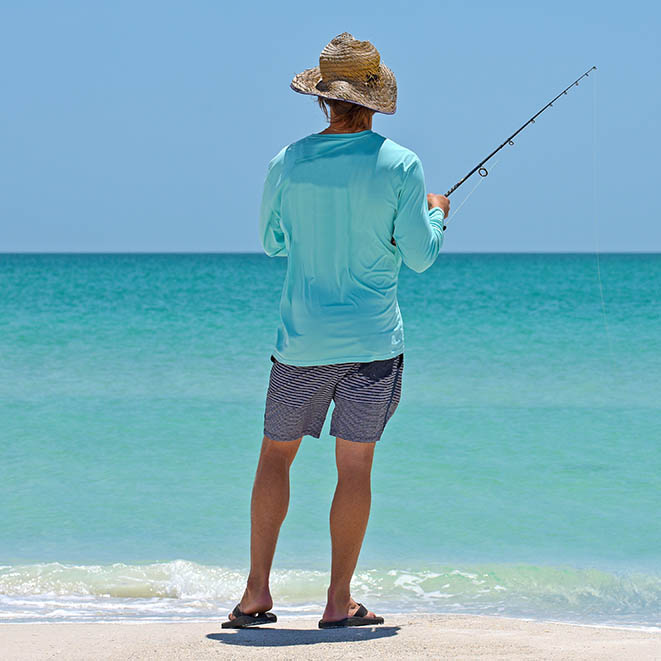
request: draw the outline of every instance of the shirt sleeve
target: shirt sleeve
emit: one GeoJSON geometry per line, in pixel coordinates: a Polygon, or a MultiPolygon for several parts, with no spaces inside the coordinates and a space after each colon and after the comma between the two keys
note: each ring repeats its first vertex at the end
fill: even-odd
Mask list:
{"type": "Polygon", "coordinates": [[[279,177],[279,167],[275,158],[269,165],[268,171],[264,185],[260,211],[259,226],[260,239],[265,253],[269,256],[288,256],[284,233],[281,227],[280,210],[280,197],[277,184],[279,177]]]}
{"type": "Polygon", "coordinates": [[[428,209],[423,169],[420,161],[417,157],[407,171],[402,188],[399,195],[398,206],[394,223],[394,239],[404,262],[408,267],[417,272],[423,272],[433,264],[437,257],[443,242],[443,222],[444,214],[441,208],[436,207],[428,209]]]}

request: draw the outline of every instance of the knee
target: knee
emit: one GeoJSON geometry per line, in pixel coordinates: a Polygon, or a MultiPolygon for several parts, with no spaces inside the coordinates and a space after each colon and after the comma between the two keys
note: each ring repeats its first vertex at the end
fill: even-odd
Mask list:
{"type": "Polygon", "coordinates": [[[362,480],[369,479],[372,467],[375,443],[365,443],[353,442],[338,438],[336,446],[336,462],[339,479],[356,480],[362,480]]]}
{"type": "Polygon", "coordinates": [[[275,462],[282,463],[288,466],[293,462],[302,438],[292,441],[276,441],[264,436],[261,452],[261,457],[271,462],[275,462]]]}
{"type": "Polygon", "coordinates": [[[343,461],[337,463],[338,482],[349,485],[353,485],[357,487],[370,484],[372,463],[371,459],[360,459],[355,457],[350,461],[343,461]]]}

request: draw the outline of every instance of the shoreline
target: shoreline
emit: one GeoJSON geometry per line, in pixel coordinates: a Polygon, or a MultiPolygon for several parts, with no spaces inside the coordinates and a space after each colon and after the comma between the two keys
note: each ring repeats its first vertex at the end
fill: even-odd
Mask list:
{"type": "Polygon", "coordinates": [[[470,659],[577,659],[600,660],[634,658],[641,661],[661,658],[661,631],[635,630],[627,627],[572,624],[481,615],[393,613],[385,615],[385,625],[320,631],[317,626],[318,617],[300,616],[282,616],[275,625],[239,630],[222,629],[220,623],[225,619],[163,623],[130,621],[76,623],[71,622],[16,623],[12,622],[0,624],[0,654],[5,661],[22,661],[44,659],[126,659],[140,660],[170,659],[193,660],[218,658],[241,659],[263,658],[266,649],[271,659],[289,659],[299,656],[314,660],[354,657],[381,659],[397,658],[470,659]]]}
{"type": "MultiPolygon", "coordinates": [[[[537,624],[544,624],[602,629],[609,629],[657,634],[661,635],[661,624],[657,626],[639,624],[584,622],[510,615],[500,615],[454,612],[429,612],[395,611],[387,611],[388,617],[397,619],[418,617],[425,618],[452,617],[475,618],[488,618],[537,624]]],[[[143,616],[127,617],[119,619],[106,619],[100,618],[92,620],[56,619],[32,620],[20,621],[0,618],[0,628],[9,624],[38,626],[47,625],[166,625],[208,624],[225,621],[224,611],[220,610],[218,615],[177,618],[162,617],[149,619],[143,616]]],[[[316,621],[317,615],[308,612],[300,614],[294,614],[285,611],[285,615],[278,615],[279,622],[316,621]]]]}

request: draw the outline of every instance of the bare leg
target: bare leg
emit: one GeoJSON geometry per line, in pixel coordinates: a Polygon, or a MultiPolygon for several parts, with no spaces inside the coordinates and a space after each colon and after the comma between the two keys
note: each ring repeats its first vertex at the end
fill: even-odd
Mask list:
{"type": "Polygon", "coordinates": [[[269,578],[279,532],[287,512],[289,501],[289,471],[302,439],[287,442],[275,441],[264,436],[260,456],[252,492],[251,509],[251,566],[246,588],[239,606],[242,612],[252,614],[269,610],[273,605],[269,584],[269,578]]]}
{"type": "MultiPolygon", "coordinates": [[[[371,503],[371,472],[375,443],[362,443],[349,441],[338,437],[336,441],[336,459],[338,474],[338,481],[330,513],[330,523],[332,547],[332,561],[330,586],[328,590],[328,600],[322,619],[332,621],[342,619],[353,614],[359,606],[350,597],[350,582],[356,566],[368,521],[371,503]]],[[[368,617],[374,617],[374,613],[369,612],[368,617]]]]}

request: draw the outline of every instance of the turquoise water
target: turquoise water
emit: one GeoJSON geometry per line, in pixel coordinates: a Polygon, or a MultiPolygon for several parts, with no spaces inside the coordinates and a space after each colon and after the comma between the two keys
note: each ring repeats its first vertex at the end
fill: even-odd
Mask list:
{"type": "MultiPolygon", "coordinates": [[[[604,255],[600,262],[606,314],[602,309],[595,255],[461,255],[444,255],[423,275],[402,268],[399,293],[407,344],[402,401],[377,448],[373,476],[373,509],[353,589],[373,610],[484,613],[585,622],[659,626],[661,611],[661,255],[604,255]]],[[[237,602],[247,567],[250,489],[262,434],[263,410],[286,260],[254,255],[4,255],[0,258],[0,617],[15,620],[215,618],[237,602]]],[[[328,510],[334,485],[333,440],[328,434],[329,418],[321,439],[305,438],[292,470],[292,500],[276,554],[273,589],[278,613],[320,613],[329,567],[328,510]]]]}

